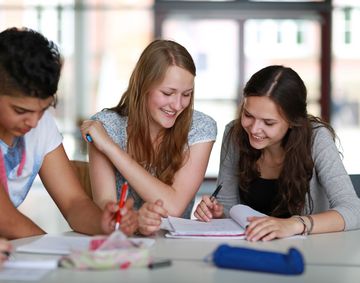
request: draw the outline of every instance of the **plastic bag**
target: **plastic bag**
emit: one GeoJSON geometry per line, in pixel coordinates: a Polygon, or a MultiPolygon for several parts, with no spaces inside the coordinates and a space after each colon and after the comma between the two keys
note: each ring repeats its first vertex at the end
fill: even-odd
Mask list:
{"type": "Polygon", "coordinates": [[[131,267],[140,267],[147,266],[150,260],[149,253],[149,249],[141,245],[141,241],[134,242],[133,240],[127,238],[121,231],[117,230],[109,236],[95,236],[90,242],[89,249],[82,251],[75,251],[61,259],[59,265],[65,268],[73,268],[83,270],[94,270],[117,269],[123,269],[131,267]]]}

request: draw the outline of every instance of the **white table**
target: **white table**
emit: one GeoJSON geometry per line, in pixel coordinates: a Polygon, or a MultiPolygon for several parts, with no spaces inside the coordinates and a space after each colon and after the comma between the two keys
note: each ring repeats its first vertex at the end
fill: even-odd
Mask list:
{"type": "MultiPolygon", "coordinates": [[[[156,243],[151,249],[151,255],[160,258],[169,258],[173,260],[172,266],[152,270],[145,268],[136,268],[125,270],[103,271],[80,271],[68,270],[59,268],[46,276],[41,282],[65,283],[70,282],[102,283],[111,282],[175,282],[212,282],[216,283],[253,282],[264,282],[268,283],[277,282],[325,282],[329,283],[336,282],[360,282],[360,231],[355,231],[308,236],[307,238],[296,238],[260,243],[252,243],[242,240],[226,240],[168,239],[161,236],[156,237],[156,243]],[[306,265],[304,274],[297,276],[276,275],[272,274],[224,269],[217,268],[203,261],[204,257],[210,254],[220,243],[227,243],[234,246],[243,246],[265,250],[285,252],[291,247],[296,247],[303,253],[306,265]]],[[[13,241],[14,247],[28,242],[36,238],[26,238],[13,241]]],[[[45,257],[42,255],[33,255],[16,253],[15,257],[45,257]]]]}

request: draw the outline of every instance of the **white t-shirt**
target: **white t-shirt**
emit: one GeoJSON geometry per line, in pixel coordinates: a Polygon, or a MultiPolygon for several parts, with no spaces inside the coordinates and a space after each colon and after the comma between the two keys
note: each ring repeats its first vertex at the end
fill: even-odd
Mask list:
{"type": "Polygon", "coordinates": [[[0,179],[4,186],[4,189],[7,189],[11,200],[15,207],[17,207],[23,202],[31,187],[35,178],[40,170],[43,161],[46,154],[58,147],[62,142],[62,137],[55,123],[54,117],[47,110],[39,121],[37,127],[33,129],[23,136],[16,138],[12,147],[10,147],[0,139],[0,146],[2,155],[0,167],[1,172],[0,179]],[[6,170],[6,179],[4,184],[4,174],[6,170]],[[22,170],[18,169],[23,166],[22,170]]]}

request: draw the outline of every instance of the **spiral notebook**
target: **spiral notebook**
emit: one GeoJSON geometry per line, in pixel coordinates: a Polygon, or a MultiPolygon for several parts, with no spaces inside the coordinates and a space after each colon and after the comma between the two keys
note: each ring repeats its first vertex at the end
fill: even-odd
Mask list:
{"type": "Polygon", "coordinates": [[[169,216],[167,230],[169,231],[166,235],[166,237],[173,238],[231,238],[241,239],[245,238],[245,229],[248,224],[247,217],[252,216],[267,216],[245,205],[240,204],[233,206],[230,210],[230,218],[222,219],[213,219],[209,222],[204,222],[200,221],[174,217],[169,216]]]}

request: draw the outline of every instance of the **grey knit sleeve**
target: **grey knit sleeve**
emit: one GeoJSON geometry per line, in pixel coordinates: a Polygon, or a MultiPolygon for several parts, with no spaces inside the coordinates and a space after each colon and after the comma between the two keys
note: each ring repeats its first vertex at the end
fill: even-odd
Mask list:
{"type": "Polygon", "coordinates": [[[229,133],[230,129],[234,126],[234,120],[226,126],[223,136],[221,149],[220,164],[219,172],[217,182],[218,184],[222,183],[223,186],[218,195],[217,198],[220,203],[224,205],[224,212],[226,217],[229,217],[229,211],[231,207],[235,205],[240,203],[239,191],[238,189],[239,185],[238,180],[238,171],[239,155],[239,151],[236,146],[230,138],[229,133]]]}
{"type": "Polygon", "coordinates": [[[319,127],[314,131],[313,148],[314,172],[313,177],[310,183],[310,189],[313,200],[315,212],[321,212],[322,209],[327,207],[328,209],[336,211],[341,214],[345,222],[345,230],[360,229],[360,200],[357,196],[349,176],[345,169],[337,147],[329,131],[324,127],[319,127]],[[327,204],[322,203],[322,195],[324,195],[328,202],[327,204]]]}

